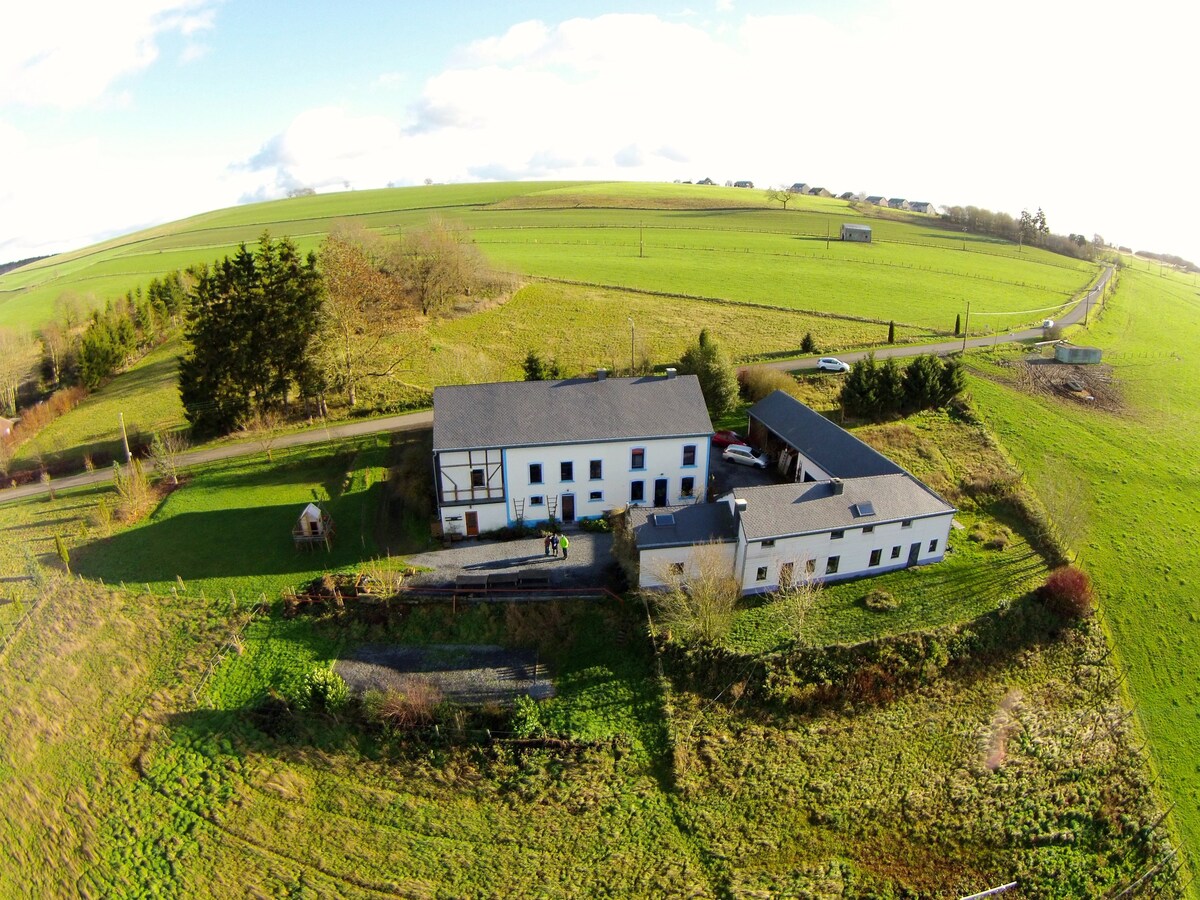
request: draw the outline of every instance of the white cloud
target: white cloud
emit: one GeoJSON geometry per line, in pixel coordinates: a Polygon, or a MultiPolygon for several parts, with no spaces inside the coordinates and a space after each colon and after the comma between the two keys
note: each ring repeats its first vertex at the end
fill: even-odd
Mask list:
{"type": "MultiPolygon", "coordinates": [[[[438,181],[526,178],[751,179],[758,184],[806,182],[943,203],[971,203],[1011,212],[1042,205],[1056,231],[1099,231],[1110,239],[1200,257],[1200,235],[1191,219],[1189,96],[1191,48],[1200,7],[1172,10],[1167,29],[1157,0],[1146,0],[1117,20],[1103,16],[1073,17],[1073,10],[1033,0],[1014,0],[1000,7],[936,0],[917,4],[887,0],[873,5],[777,16],[726,15],[720,24],[633,14],[517,23],[501,34],[465,45],[447,68],[430,75],[384,71],[372,87],[418,86],[418,99],[401,115],[326,105],[300,114],[275,136],[231,136],[208,156],[186,160],[196,174],[173,181],[171,172],[187,171],[178,157],[161,161],[98,144],[11,152],[21,139],[0,132],[0,202],[39,224],[29,234],[59,236],[64,218],[76,226],[77,240],[106,228],[156,221],[242,199],[274,198],[297,186],[333,189],[438,181]],[[54,212],[43,217],[26,170],[53,187],[36,189],[55,198],[54,212]]],[[[54,60],[77,40],[32,41],[15,64],[0,52],[6,99],[60,103],[115,102],[114,79],[154,58],[157,37],[171,28],[192,42],[212,24],[211,3],[142,2],[124,21],[114,55],[84,87],[63,78],[32,86],[33,71],[54,75],[54,60]]]]}
{"type": "Polygon", "coordinates": [[[4,12],[4,28],[0,35],[0,106],[7,104],[69,108],[85,105],[101,97],[118,78],[149,67],[159,56],[158,40],[163,34],[175,31],[191,39],[213,26],[212,0],[123,0],[117,3],[97,3],[92,0],[81,0],[58,4],[52,16],[37,4],[16,4],[4,12]]]}

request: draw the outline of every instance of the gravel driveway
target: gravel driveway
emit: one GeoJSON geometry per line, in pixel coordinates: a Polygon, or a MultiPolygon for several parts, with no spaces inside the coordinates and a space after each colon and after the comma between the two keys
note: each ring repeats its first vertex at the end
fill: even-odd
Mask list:
{"type": "Polygon", "coordinates": [[[538,537],[509,541],[467,540],[447,548],[409,556],[407,563],[434,570],[409,577],[406,583],[411,586],[438,587],[453,587],[458,574],[486,574],[508,570],[537,569],[548,573],[550,587],[597,587],[607,584],[606,571],[615,563],[611,554],[612,534],[581,532],[568,532],[569,554],[567,559],[545,556],[543,539],[538,537]]]}
{"type": "Polygon", "coordinates": [[[371,690],[402,690],[415,678],[435,684],[446,699],[463,704],[506,703],[523,694],[539,700],[554,695],[554,689],[546,665],[538,660],[535,650],[509,650],[496,645],[439,644],[416,646],[402,646],[383,644],[365,644],[356,648],[335,663],[334,668],[356,694],[371,690]]]}

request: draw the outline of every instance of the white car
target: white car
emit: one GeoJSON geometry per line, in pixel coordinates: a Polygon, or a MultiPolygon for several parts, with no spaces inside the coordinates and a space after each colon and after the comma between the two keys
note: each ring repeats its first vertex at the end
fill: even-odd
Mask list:
{"type": "Polygon", "coordinates": [[[836,358],[830,357],[818,359],[816,367],[818,370],[842,373],[849,372],[852,366],[836,358]]]}
{"type": "Polygon", "coordinates": [[[731,462],[763,469],[767,467],[768,461],[765,455],[745,445],[730,445],[722,452],[722,459],[727,462],[731,462]]]}
{"type": "Polygon", "coordinates": [[[1053,319],[1047,318],[1042,322],[1042,328],[1050,328],[1054,327],[1055,323],[1053,319]]]}

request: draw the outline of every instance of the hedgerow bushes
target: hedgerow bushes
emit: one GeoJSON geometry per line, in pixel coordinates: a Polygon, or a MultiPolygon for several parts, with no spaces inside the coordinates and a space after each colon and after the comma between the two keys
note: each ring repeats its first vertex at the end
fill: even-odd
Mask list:
{"type": "Polygon", "coordinates": [[[889,702],[901,692],[940,677],[947,669],[987,658],[1012,653],[1030,645],[1054,638],[1062,621],[1048,605],[1028,596],[1008,607],[992,611],[970,622],[919,632],[913,632],[853,645],[836,645],[818,648],[799,648],[754,658],[708,644],[685,646],[677,642],[666,642],[663,651],[669,676],[690,690],[715,694],[735,681],[742,684],[741,695],[780,705],[792,710],[808,712],[862,703],[871,704],[889,702]]]}

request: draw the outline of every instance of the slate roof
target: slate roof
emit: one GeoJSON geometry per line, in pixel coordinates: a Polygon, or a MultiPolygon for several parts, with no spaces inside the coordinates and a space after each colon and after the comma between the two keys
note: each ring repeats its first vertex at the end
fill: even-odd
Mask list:
{"type": "Polygon", "coordinates": [[[728,543],[735,542],[737,530],[732,510],[727,502],[715,502],[673,507],[632,507],[629,513],[637,547],[641,550],[693,545],[713,541],[728,543]],[[671,517],[672,524],[660,524],[654,519],[665,514],[671,517]]]}
{"type": "Polygon", "coordinates": [[[905,473],[857,478],[843,482],[843,493],[834,495],[832,482],[807,482],[733,489],[733,497],[748,501],[741,520],[747,539],[753,541],[892,522],[954,512],[955,509],[911,476],[905,473]],[[853,506],[872,503],[874,515],[856,515],[853,506]]]}
{"type": "Polygon", "coordinates": [[[802,453],[832,476],[844,479],[898,473],[907,474],[901,467],[835,424],[783,391],[776,390],[750,408],[749,415],[760,422],[791,446],[802,453]]]}
{"type": "Polygon", "coordinates": [[[849,223],[843,223],[842,228],[853,232],[871,233],[871,226],[849,223]]]}
{"type": "Polygon", "coordinates": [[[713,429],[696,376],[681,375],[671,378],[663,376],[494,383],[437,387],[434,391],[433,450],[445,450],[508,447],[710,435],[713,429]]]}

